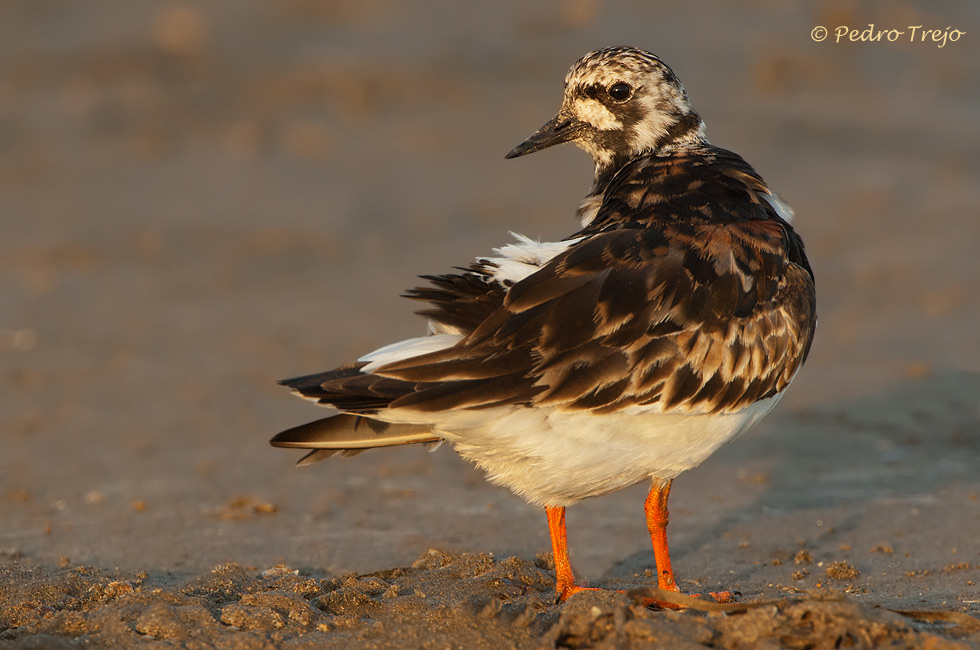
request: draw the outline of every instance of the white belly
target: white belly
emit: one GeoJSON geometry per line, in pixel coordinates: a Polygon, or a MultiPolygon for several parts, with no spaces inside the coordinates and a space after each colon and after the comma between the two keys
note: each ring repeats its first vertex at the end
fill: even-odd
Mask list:
{"type": "Polygon", "coordinates": [[[568,506],[583,498],[605,494],[650,479],[670,479],[699,464],[721,445],[765,415],[779,399],[779,395],[754,404],[739,413],[715,415],[672,415],[639,411],[600,415],[563,412],[555,409],[502,407],[472,411],[458,411],[428,414],[440,418],[433,431],[453,444],[458,453],[486,471],[491,482],[505,486],[532,503],[541,506],[568,506]]]}

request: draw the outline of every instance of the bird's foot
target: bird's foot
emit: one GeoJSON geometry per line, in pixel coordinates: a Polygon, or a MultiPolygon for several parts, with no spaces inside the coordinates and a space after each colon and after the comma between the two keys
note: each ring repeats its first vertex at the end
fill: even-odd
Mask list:
{"type": "Polygon", "coordinates": [[[583,591],[602,591],[625,594],[638,603],[650,608],[679,610],[684,609],[692,609],[705,611],[726,610],[728,605],[738,604],[741,597],[740,592],[734,591],[709,592],[705,595],[699,594],[685,594],[675,590],[652,587],[642,587],[630,590],[621,590],[592,587],[585,587],[573,584],[557,586],[555,603],[559,604],[564,602],[573,595],[583,591]]]}
{"type": "Polygon", "coordinates": [[[635,601],[650,607],[662,609],[693,609],[705,611],[725,611],[729,605],[736,604],[742,595],[736,591],[708,592],[704,598],[701,594],[685,594],[675,590],[665,589],[654,587],[643,587],[630,590],[626,594],[635,601]]]}
{"type": "Polygon", "coordinates": [[[593,587],[585,587],[573,584],[566,585],[558,585],[556,588],[556,604],[564,602],[571,596],[582,591],[610,591],[601,588],[593,587]]]}

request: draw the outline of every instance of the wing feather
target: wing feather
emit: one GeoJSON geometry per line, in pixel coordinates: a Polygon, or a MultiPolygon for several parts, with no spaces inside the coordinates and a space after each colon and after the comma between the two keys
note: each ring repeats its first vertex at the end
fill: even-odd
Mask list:
{"type": "Polygon", "coordinates": [[[435,331],[460,335],[456,344],[364,370],[362,363],[285,383],[305,395],[344,410],[366,412],[387,408],[428,412],[447,409],[475,409],[504,404],[551,405],[564,409],[605,412],[637,407],[682,413],[734,412],[784,389],[808,354],[816,319],[813,277],[800,239],[776,209],[768,187],[740,157],[711,147],[667,158],[645,158],[627,166],[611,184],[594,219],[536,271],[511,284],[496,281],[486,261],[455,274],[427,277],[431,286],[411,290],[407,296],[430,303],[421,313],[435,321],[435,331]]]}

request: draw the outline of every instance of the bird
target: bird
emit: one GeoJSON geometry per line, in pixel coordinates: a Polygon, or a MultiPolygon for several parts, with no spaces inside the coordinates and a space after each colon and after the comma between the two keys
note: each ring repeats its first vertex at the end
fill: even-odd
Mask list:
{"type": "Polygon", "coordinates": [[[569,141],[588,153],[596,166],[593,185],[575,213],[581,228],[561,241],[543,242],[512,233],[513,240],[471,263],[444,274],[419,276],[427,282],[404,295],[426,305],[417,313],[428,320],[427,335],[386,345],[334,370],[280,381],[298,395],[340,411],[328,417],[281,432],[271,440],[272,446],[310,450],[299,465],[382,446],[446,443],[486,473],[489,482],[506,487],[546,513],[554,557],[556,602],[589,588],[577,583],[570,563],[564,510],[575,503],[643,482],[651,484],[644,506],[660,590],[679,592],[667,545],[668,499],[673,479],[762,418],[780,399],[808,356],[816,325],[815,280],[801,238],[791,224],[792,210],[742,157],[707,141],[704,123],[677,76],[658,56],[639,48],[620,46],[592,51],[573,64],[565,77],[562,104],[555,116],[505,156],[509,160],[569,141]]]}

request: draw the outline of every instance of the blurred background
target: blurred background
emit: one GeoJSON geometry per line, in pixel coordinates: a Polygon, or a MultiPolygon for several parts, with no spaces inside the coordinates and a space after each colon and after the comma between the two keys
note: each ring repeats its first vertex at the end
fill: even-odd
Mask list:
{"type": "MultiPolygon", "coordinates": [[[[530,556],[549,549],[544,515],[484,479],[449,450],[397,449],[295,469],[296,453],[267,447],[272,434],[325,414],[276,385],[276,380],[334,367],[378,346],[425,332],[412,303],[398,297],[421,273],[442,273],[509,241],[508,230],[550,240],[575,232],[574,210],[592,181],[587,155],[565,146],[509,162],[502,157],[558,110],[566,68],[587,51],[621,43],[658,53],[682,79],[714,143],[742,154],[793,207],[817,277],[819,328],[810,359],[779,408],[764,424],[676,483],[671,530],[679,570],[720,575],[752,544],[765,543],[735,577],[752,584],[752,566],[800,542],[818,550],[830,520],[847,521],[855,539],[894,535],[864,516],[874,512],[899,528],[904,513],[939,510],[929,525],[935,552],[970,545],[963,527],[980,528],[975,467],[980,458],[980,210],[980,4],[973,2],[781,1],[683,3],[585,0],[477,3],[374,0],[211,0],[207,2],[22,0],[5,3],[0,31],[0,553],[52,566],[82,563],[191,573],[229,560],[263,568],[279,561],[331,572],[378,569],[408,563],[429,547],[530,556]],[[895,42],[834,42],[836,26],[865,27],[906,30],[895,42]],[[956,42],[910,41],[909,26],[965,32],[956,42]],[[831,30],[823,43],[810,38],[816,25],[831,30]]],[[[592,577],[651,561],[643,524],[643,486],[577,507],[568,515],[573,557],[592,577]]],[[[904,544],[928,543],[909,527],[904,544]]]]}

